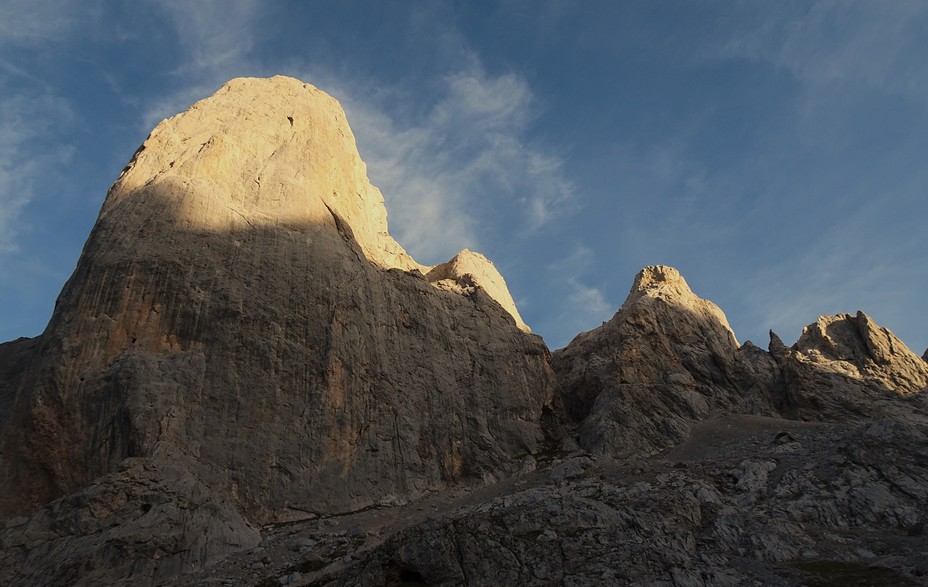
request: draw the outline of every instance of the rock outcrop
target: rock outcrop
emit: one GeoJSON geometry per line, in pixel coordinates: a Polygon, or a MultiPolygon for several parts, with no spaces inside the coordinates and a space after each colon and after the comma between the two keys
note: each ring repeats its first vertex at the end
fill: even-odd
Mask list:
{"type": "Polygon", "coordinates": [[[477,288],[482,289],[502,306],[513,318],[520,329],[526,332],[532,332],[520,316],[503,277],[499,273],[491,261],[482,255],[465,249],[459,253],[449,261],[430,268],[426,276],[431,283],[439,288],[461,294],[465,294],[477,288]]]}
{"type": "Polygon", "coordinates": [[[256,547],[262,542],[259,528],[248,522],[222,492],[217,492],[199,480],[197,462],[170,444],[161,442],[144,458],[128,458],[120,464],[119,470],[103,477],[84,489],[55,501],[31,515],[7,519],[0,528],[0,582],[5,585],[161,585],[186,572],[216,564],[233,552],[256,547]]]}
{"type": "Polygon", "coordinates": [[[43,335],[0,344],[0,585],[337,585],[628,584],[679,585],[920,584],[928,574],[925,524],[928,519],[928,363],[861,312],[820,318],[789,348],[771,331],[768,351],[746,342],[740,347],[721,309],[693,293],[677,269],[648,266],[636,278],[626,301],[613,318],[552,355],[523,322],[501,275],[487,258],[466,250],[434,268],[419,265],[388,234],[382,195],[369,183],[344,114],[334,99],[295,79],[236,79],[186,112],[158,125],[110,190],[84,251],[43,335]]]}
{"type": "MultiPolygon", "coordinates": [[[[595,453],[617,456],[653,453],[677,444],[687,437],[690,424],[723,410],[762,414],[775,414],[770,362],[761,357],[750,360],[743,356],[725,316],[716,305],[695,295],[676,269],[664,265],[644,268],[636,277],[627,300],[611,320],[596,329],[579,335],[566,347],[553,353],[552,364],[561,383],[567,414],[579,424],[579,439],[582,446],[595,453]]],[[[757,348],[752,345],[744,353],[751,354],[757,348]]]]}
{"type": "Polygon", "coordinates": [[[848,377],[879,383],[886,388],[904,394],[928,387],[928,366],[890,331],[877,325],[861,310],[854,315],[846,314],[820,317],[817,322],[806,327],[793,348],[808,361],[830,366],[834,370],[846,373],[848,377]]]}
{"type": "MultiPolygon", "coordinates": [[[[97,484],[124,484],[116,474],[129,458],[163,470],[156,457],[166,444],[189,461],[182,485],[208,488],[214,498],[256,525],[403,502],[451,485],[488,482],[528,466],[558,433],[555,383],[542,339],[526,332],[502,279],[483,257],[467,252],[437,270],[419,265],[388,235],[382,196],[368,181],[345,116],[335,99],[292,78],[235,79],[184,113],[159,124],[111,188],[75,272],[63,290],[46,331],[36,340],[9,343],[0,348],[0,410],[0,514],[6,518],[31,512],[53,500],[97,484]],[[434,287],[425,275],[436,270],[467,284],[458,288],[434,287]]],[[[150,482],[168,493],[181,491],[168,478],[150,482]]]]}
{"type": "Polygon", "coordinates": [[[691,423],[724,413],[775,415],[805,420],[858,421],[878,415],[902,415],[922,421],[925,416],[925,394],[916,393],[928,387],[928,366],[888,330],[877,325],[862,312],[824,317],[806,328],[796,344],[788,348],[772,331],[768,352],[748,342],[739,347],[724,314],[716,305],[693,294],[677,270],[662,265],[643,269],[636,278],[626,302],[608,323],[576,337],[568,346],[554,353],[551,361],[563,390],[566,412],[577,425],[580,445],[595,453],[616,456],[657,453],[687,439],[691,423]]]}
{"type": "Polygon", "coordinates": [[[579,454],[542,463],[541,469],[471,495],[436,497],[393,513],[382,511],[296,524],[266,533],[261,549],[233,557],[205,574],[189,576],[176,584],[194,586],[218,576],[233,584],[358,585],[748,585],[802,586],[813,585],[924,585],[928,574],[925,519],[928,512],[928,429],[884,418],[857,425],[800,421],[754,416],[723,416],[694,423],[688,440],[662,457],[619,459],[579,454]]]}
{"type": "Polygon", "coordinates": [[[845,432],[821,427],[778,426],[774,419],[705,422],[726,431],[722,454],[704,454],[698,460],[670,455],[666,462],[621,463],[638,472],[634,477],[607,459],[576,458],[565,461],[523,487],[473,506],[429,520],[395,535],[371,554],[363,553],[350,569],[334,573],[326,585],[388,585],[388,572],[400,569],[425,584],[592,585],[650,584],[655,585],[825,585],[855,578],[865,585],[915,585],[915,578],[928,576],[928,562],[913,554],[924,548],[923,500],[928,498],[924,465],[926,430],[904,429],[888,421],[845,432]],[[774,439],[786,429],[797,439],[785,450],[774,439]],[[759,442],[768,454],[739,459],[738,455],[757,451],[748,445],[759,442]]]}
{"type": "Polygon", "coordinates": [[[856,315],[844,314],[822,317],[805,328],[798,341],[789,349],[771,332],[770,353],[782,372],[789,409],[785,411],[785,415],[805,419],[846,420],[868,419],[878,413],[914,416],[925,412],[921,405],[924,394],[917,393],[928,387],[928,365],[887,329],[878,326],[865,313],[858,311],[856,315]]]}

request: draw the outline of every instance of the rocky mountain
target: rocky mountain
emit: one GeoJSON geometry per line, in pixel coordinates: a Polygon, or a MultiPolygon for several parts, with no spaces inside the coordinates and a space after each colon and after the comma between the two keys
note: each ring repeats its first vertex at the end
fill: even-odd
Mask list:
{"type": "Polygon", "coordinates": [[[467,250],[432,268],[418,264],[388,234],[383,197],[368,180],[342,109],[330,96],[295,79],[235,79],[189,110],[158,125],[110,189],[83,253],[42,336],[0,344],[0,583],[11,585],[565,585],[918,584],[928,582],[928,363],[861,312],[820,318],[789,348],[772,332],[769,349],[738,343],[721,309],[693,293],[677,270],[662,265],[644,268],[613,319],[552,354],[522,320],[502,277],[485,257],[467,250]]]}
{"type": "Polygon", "coordinates": [[[782,399],[773,381],[772,365],[751,362],[752,347],[740,348],[724,314],[716,305],[695,295],[676,269],[664,266],[644,268],[637,276],[626,301],[612,319],[597,329],[579,335],[565,348],[553,354],[552,363],[560,382],[568,415],[579,424],[579,439],[582,446],[593,453],[620,456],[635,454],[652,454],[681,442],[688,436],[690,423],[723,412],[731,412],[773,415],[782,399]]]}
{"type": "MultiPolygon", "coordinates": [[[[186,501],[199,505],[216,502],[226,526],[223,535],[197,550],[214,517],[182,515],[186,530],[126,562],[138,571],[140,556],[150,556],[155,577],[163,566],[200,565],[229,550],[255,545],[256,525],[403,503],[448,486],[488,482],[518,472],[559,436],[554,377],[541,339],[524,331],[502,278],[486,258],[466,251],[436,269],[417,265],[388,234],[382,196],[368,181],[343,111],[331,97],[294,79],[236,79],[186,112],[158,125],[111,188],[75,272],[61,293],[48,328],[37,340],[10,343],[0,364],[14,375],[4,387],[4,426],[0,435],[0,515],[28,515],[58,498],[80,492],[79,507],[115,492],[131,502],[103,517],[121,522],[112,539],[131,551],[139,537],[126,538],[125,518],[137,515],[144,535],[164,525],[186,501]],[[144,495],[133,495],[137,485],[149,485],[144,495]]],[[[52,536],[59,542],[91,530],[80,525],[52,536]]]]}
{"type": "Polygon", "coordinates": [[[609,322],[594,330],[578,335],[567,347],[554,353],[551,362],[558,376],[568,416],[578,423],[578,438],[582,447],[596,454],[619,456],[656,453],[686,440],[692,423],[723,413],[781,416],[807,420],[853,421],[872,417],[874,410],[909,418],[921,414],[922,391],[928,386],[928,365],[887,329],[879,327],[864,312],[825,317],[806,327],[797,343],[788,349],[772,331],[769,353],[748,342],[739,346],[723,312],[714,304],[695,295],[676,269],[659,265],[641,270],[624,305],[609,322]]]}
{"type": "Polygon", "coordinates": [[[887,329],[879,327],[865,313],[858,311],[856,315],[844,314],[822,317],[805,328],[797,343],[788,350],[772,332],[770,352],[782,370],[787,393],[791,399],[792,415],[806,419],[870,419],[877,411],[903,418],[912,418],[923,414],[919,407],[922,397],[921,391],[928,387],[928,364],[911,351],[887,329]]]}

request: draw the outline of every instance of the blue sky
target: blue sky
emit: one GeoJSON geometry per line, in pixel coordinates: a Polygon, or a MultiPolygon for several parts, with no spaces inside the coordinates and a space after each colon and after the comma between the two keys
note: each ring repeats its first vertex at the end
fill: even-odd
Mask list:
{"type": "Polygon", "coordinates": [[[421,263],[443,262],[464,246],[487,254],[503,273],[526,321],[554,349],[612,316],[641,266],[660,263],[678,267],[696,292],[722,306],[739,338],[765,346],[770,327],[790,342],[819,315],[864,310],[920,354],[928,344],[925,292],[928,287],[928,197],[928,4],[919,0],[728,2],[509,0],[490,2],[179,0],[124,2],[101,0],[0,0],[0,340],[40,334],[91,228],[108,187],[156,122],[184,109],[232,77],[286,74],[308,81],[338,98],[346,110],[373,183],[385,193],[392,233],[421,263]]]}

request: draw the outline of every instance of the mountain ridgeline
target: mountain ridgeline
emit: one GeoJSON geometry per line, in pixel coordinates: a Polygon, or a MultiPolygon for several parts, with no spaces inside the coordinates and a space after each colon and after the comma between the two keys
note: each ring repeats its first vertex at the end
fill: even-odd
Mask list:
{"type": "Polygon", "coordinates": [[[296,79],[233,79],[216,93],[155,128],[110,189],[78,263],[42,335],[0,344],[0,582],[13,585],[303,584],[307,585],[622,584],[735,584],[748,580],[791,585],[814,578],[818,563],[877,569],[896,582],[922,580],[928,493],[928,363],[862,312],[818,318],[790,348],[772,333],[768,350],[737,341],[721,309],[694,294],[675,268],[645,267],[615,317],[552,354],[522,320],[502,277],[487,258],[467,250],[434,267],[420,265],[389,235],[382,194],[369,182],[344,113],[334,98],[296,79]],[[803,463],[835,464],[849,481],[819,480],[803,463]]]}

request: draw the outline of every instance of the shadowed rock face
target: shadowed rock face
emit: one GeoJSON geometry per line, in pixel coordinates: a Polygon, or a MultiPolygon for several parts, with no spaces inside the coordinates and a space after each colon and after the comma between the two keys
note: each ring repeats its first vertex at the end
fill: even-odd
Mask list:
{"type": "Polygon", "coordinates": [[[162,584],[179,574],[219,562],[232,552],[255,547],[260,543],[260,533],[225,496],[214,491],[198,479],[196,462],[168,443],[160,443],[144,458],[130,458],[123,461],[117,471],[99,479],[87,488],[55,501],[31,515],[7,520],[0,531],[0,579],[6,585],[69,585],[162,584]]]}
{"type": "Polygon", "coordinates": [[[212,97],[158,126],[111,188],[78,265],[43,336],[0,344],[0,583],[14,585],[200,585],[220,581],[238,584],[384,585],[413,584],[806,584],[849,571],[891,584],[914,584],[925,577],[924,535],[928,509],[928,364],[861,312],[821,318],[790,348],[771,332],[769,351],[738,342],[720,308],[694,294],[676,269],[647,266],[636,278],[626,302],[611,320],[552,355],[522,321],[502,278],[487,258],[466,250],[436,267],[420,266],[389,236],[381,194],[369,184],[342,111],[332,98],[294,79],[264,80],[233,80],[212,97]]]}
{"type": "Polygon", "coordinates": [[[0,368],[16,372],[0,387],[5,424],[0,437],[0,511],[5,517],[27,511],[112,473],[126,457],[154,458],[154,447],[168,443],[190,460],[190,475],[258,523],[406,501],[448,485],[489,481],[518,469],[546,444],[542,413],[556,414],[555,387],[542,339],[518,330],[512,316],[480,286],[480,278],[457,294],[431,286],[420,267],[388,236],[382,197],[368,182],[344,116],[336,102],[315,88],[288,78],[232,81],[210,98],[158,126],[111,189],[76,270],[62,292],[47,330],[38,340],[5,345],[0,368]]]}
{"type": "MultiPolygon", "coordinates": [[[[775,585],[781,587],[815,585],[924,585],[928,567],[924,553],[928,466],[928,428],[882,418],[862,425],[811,423],[756,416],[725,416],[694,423],[691,438],[661,458],[617,459],[583,455],[568,459],[478,503],[461,505],[398,531],[373,550],[356,552],[357,561],[341,569],[334,565],[309,577],[312,585],[390,585],[390,573],[400,569],[423,585],[775,585]]],[[[313,536],[324,543],[325,534],[316,530],[313,536]]]]}
{"type": "Polygon", "coordinates": [[[920,392],[928,386],[928,365],[910,350],[886,328],[878,327],[866,313],[858,311],[856,315],[846,314],[820,317],[816,322],[807,326],[794,346],[787,349],[772,332],[770,351],[783,375],[785,393],[790,399],[791,409],[787,413],[793,417],[812,420],[860,420],[880,415],[928,419],[920,392]]]}
{"type": "Polygon", "coordinates": [[[754,352],[755,346],[741,353],[725,316],[716,305],[695,295],[676,269],[663,265],[644,268],[636,278],[626,301],[612,319],[598,328],[579,335],[565,348],[553,353],[552,363],[563,389],[565,407],[569,416],[579,423],[580,444],[593,452],[617,456],[640,453],[652,453],[682,441],[687,435],[690,424],[722,409],[763,414],[774,413],[772,361],[741,356],[754,352]]]}
{"type": "Polygon", "coordinates": [[[862,312],[826,317],[807,327],[794,347],[787,348],[771,331],[770,353],[748,342],[739,347],[724,315],[716,305],[695,295],[677,270],[662,265],[643,269],[636,278],[626,302],[611,320],[595,330],[578,335],[567,347],[553,353],[552,364],[563,390],[566,413],[577,423],[580,445],[595,453],[617,456],[655,453],[686,440],[692,423],[722,413],[777,415],[800,419],[851,422],[872,417],[894,415],[928,421],[923,394],[913,394],[928,386],[928,366],[888,330],[877,325],[862,312]]]}

